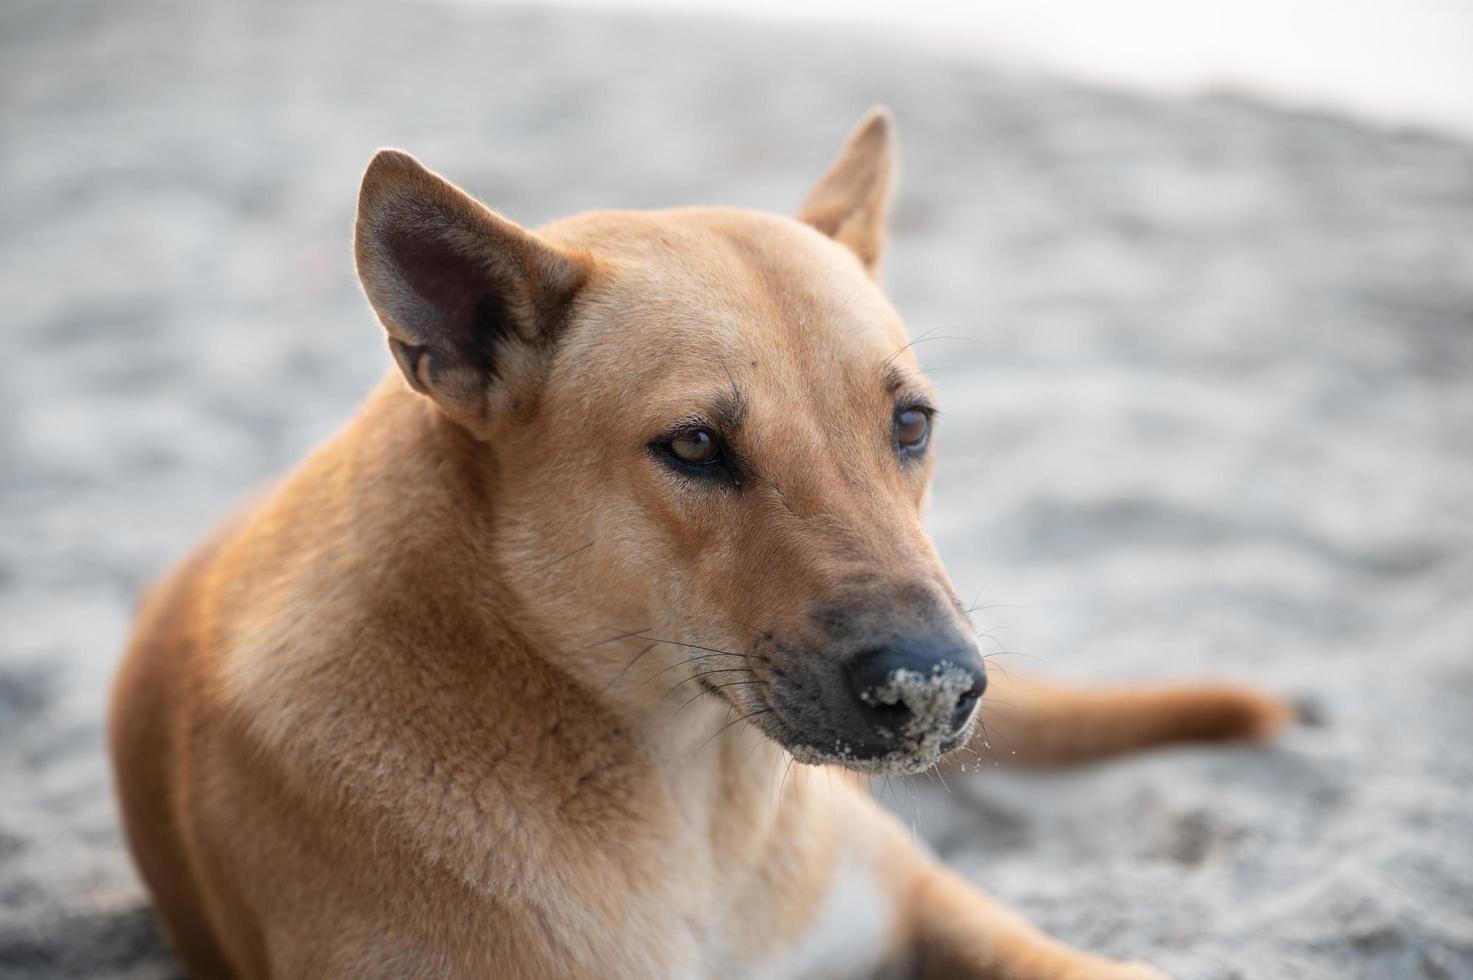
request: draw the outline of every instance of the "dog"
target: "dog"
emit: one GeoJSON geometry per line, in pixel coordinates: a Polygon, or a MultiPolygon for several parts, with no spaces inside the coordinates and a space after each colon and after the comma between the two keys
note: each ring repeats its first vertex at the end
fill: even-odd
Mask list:
{"type": "Polygon", "coordinates": [[[1248,689],[1206,685],[1094,691],[992,675],[920,519],[932,470],[937,407],[896,312],[877,285],[895,159],[892,119],[881,109],[865,117],[794,218],[723,208],[585,213],[531,232],[496,214],[398,150],[379,151],[363,176],[355,233],[356,269],[397,364],[347,427],[274,489],[230,520],[145,598],[112,695],[109,737],[127,839],[166,931],[191,976],[202,978],[968,978],[1156,978],[1155,968],[1083,954],[1045,936],[939,863],[873,801],[862,775],[919,773],[971,739],[979,702],[1027,761],[1059,764],[1179,739],[1267,738],[1292,716],[1284,700],[1248,689]]]}

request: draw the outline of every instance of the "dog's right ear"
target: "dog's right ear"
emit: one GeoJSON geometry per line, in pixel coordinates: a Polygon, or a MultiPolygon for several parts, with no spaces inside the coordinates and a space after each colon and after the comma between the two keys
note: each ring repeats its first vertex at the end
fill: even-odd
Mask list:
{"type": "Polygon", "coordinates": [[[889,200],[892,189],[895,152],[894,121],[888,109],[877,105],[869,111],[851,134],[839,154],[799,210],[797,217],[850,249],[859,259],[871,276],[876,276],[886,240],[889,200]]]}
{"type": "Polygon", "coordinates": [[[434,399],[447,414],[481,436],[488,434],[497,413],[506,413],[531,400],[575,296],[588,277],[591,263],[584,257],[569,254],[494,213],[404,153],[382,149],[371,161],[361,185],[355,236],[357,272],[369,300],[388,333],[392,354],[412,388],[434,399]]]}

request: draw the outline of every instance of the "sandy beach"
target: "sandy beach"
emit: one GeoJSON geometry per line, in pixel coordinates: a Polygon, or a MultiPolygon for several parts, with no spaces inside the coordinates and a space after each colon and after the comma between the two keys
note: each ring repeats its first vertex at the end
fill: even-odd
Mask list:
{"type": "Polygon", "coordinates": [[[749,24],[428,2],[9,0],[0,10],[0,393],[0,979],[177,977],[121,842],[103,746],[103,703],[138,593],[233,505],[331,434],[390,365],[383,338],[354,279],[348,243],[358,177],[376,147],[398,145],[528,226],[583,208],[713,203],[794,209],[849,127],[871,103],[890,104],[899,122],[903,164],[887,283],[940,393],[939,466],[930,524],[957,585],[1006,668],[1086,680],[1211,677],[1259,684],[1313,704],[1315,718],[1269,748],[1177,748],[1078,770],[1035,773],[972,765],[963,773],[876,785],[875,792],[956,868],[1056,935],[1096,951],[1154,961],[1183,980],[1473,978],[1473,285],[1473,145],[1423,131],[1371,126],[1230,96],[1150,99],[891,46],[877,35],[765,30],[749,24]]]}

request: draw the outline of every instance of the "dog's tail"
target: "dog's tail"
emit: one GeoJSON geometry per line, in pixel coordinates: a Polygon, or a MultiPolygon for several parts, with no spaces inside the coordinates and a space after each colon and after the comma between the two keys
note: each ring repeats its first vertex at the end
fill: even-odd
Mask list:
{"type": "Polygon", "coordinates": [[[1027,765],[1060,765],[1086,761],[1171,742],[1265,739],[1278,733],[1296,717],[1297,710],[1288,700],[1228,684],[1189,684],[1152,686],[1072,687],[991,669],[977,736],[970,748],[986,760],[1027,765]]]}

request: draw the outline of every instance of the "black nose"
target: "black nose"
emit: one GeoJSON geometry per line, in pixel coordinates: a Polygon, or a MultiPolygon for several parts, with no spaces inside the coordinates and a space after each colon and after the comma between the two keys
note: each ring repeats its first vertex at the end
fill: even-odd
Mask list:
{"type": "Polygon", "coordinates": [[[901,642],[860,652],[847,663],[846,670],[851,691],[876,729],[894,736],[912,736],[939,729],[954,731],[964,727],[987,685],[986,672],[974,648],[952,641],[901,642]]]}

